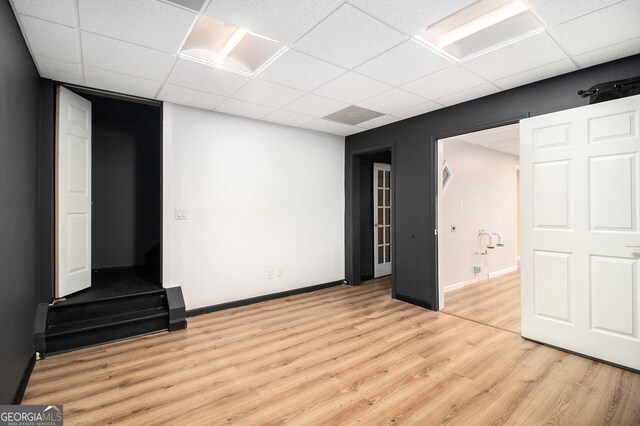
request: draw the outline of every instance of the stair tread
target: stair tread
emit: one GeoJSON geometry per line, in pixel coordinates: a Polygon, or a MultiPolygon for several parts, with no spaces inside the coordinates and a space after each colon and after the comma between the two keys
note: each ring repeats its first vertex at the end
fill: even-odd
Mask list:
{"type": "Polygon", "coordinates": [[[60,310],[69,307],[75,307],[83,305],[97,304],[109,301],[116,300],[140,297],[145,296],[150,296],[164,294],[164,288],[158,288],[158,289],[143,291],[135,293],[128,294],[124,294],[97,299],[87,300],[69,300],[56,303],[50,305],[50,309],[56,310],[60,310]]]}
{"type": "Polygon", "coordinates": [[[162,306],[158,307],[150,308],[94,318],[86,319],[82,320],[51,325],[47,328],[46,337],[50,337],[73,333],[125,323],[133,322],[156,317],[164,316],[168,316],[168,312],[166,308],[162,306]]]}

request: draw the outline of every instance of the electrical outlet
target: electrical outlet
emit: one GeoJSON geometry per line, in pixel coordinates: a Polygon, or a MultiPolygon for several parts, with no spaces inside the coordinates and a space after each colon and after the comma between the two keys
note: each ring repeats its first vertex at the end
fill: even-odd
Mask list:
{"type": "Polygon", "coordinates": [[[177,209],[176,207],[175,212],[175,219],[178,220],[187,220],[187,214],[186,210],[182,209],[177,209]]]}
{"type": "Polygon", "coordinates": [[[267,274],[267,279],[269,280],[273,279],[274,275],[274,271],[273,270],[269,270],[267,274]]]}
{"type": "Polygon", "coordinates": [[[473,271],[474,269],[474,274],[479,274],[481,271],[481,267],[479,266],[474,266],[473,271]]]}

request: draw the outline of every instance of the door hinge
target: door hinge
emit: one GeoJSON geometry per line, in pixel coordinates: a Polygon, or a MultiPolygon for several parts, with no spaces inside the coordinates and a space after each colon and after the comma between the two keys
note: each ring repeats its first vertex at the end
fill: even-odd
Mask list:
{"type": "Polygon", "coordinates": [[[438,235],[438,229],[435,229],[434,231],[434,235],[438,235]]]}

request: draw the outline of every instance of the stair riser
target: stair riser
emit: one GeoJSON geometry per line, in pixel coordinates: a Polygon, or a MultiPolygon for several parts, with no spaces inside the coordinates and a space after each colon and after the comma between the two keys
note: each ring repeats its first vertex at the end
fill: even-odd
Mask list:
{"type": "Polygon", "coordinates": [[[80,321],[87,318],[96,318],[110,316],[116,313],[123,313],[136,311],[144,309],[159,307],[163,306],[165,299],[164,294],[151,294],[119,299],[100,301],[72,306],[62,306],[58,307],[54,306],[49,310],[49,324],[53,325],[70,322],[80,321]]]}
{"type": "Polygon", "coordinates": [[[129,323],[112,325],[97,329],[70,333],[62,335],[50,336],[46,337],[46,348],[48,354],[57,353],[88,346],[92,346],[163,330],[167,330],[168,324],[168,315],[134,321],[129,323]]]}

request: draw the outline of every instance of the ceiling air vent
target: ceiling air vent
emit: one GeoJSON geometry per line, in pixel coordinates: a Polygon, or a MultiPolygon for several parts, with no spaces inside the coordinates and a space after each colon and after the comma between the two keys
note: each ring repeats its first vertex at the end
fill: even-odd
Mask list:
{"type": "Polygon", "coordinates": [[[382,113],[353,105],[323,117],[323,119],[349,125],[355,125],[384,115],[382,113]]]}
{"type": "Polygon", "coordinates": [[[199,13],[205,1],[206,0],[165,0],[165,3],[173,4],[185,9],[199,13]]]}

